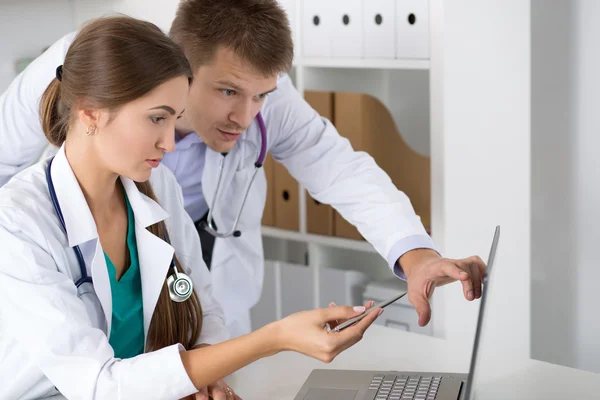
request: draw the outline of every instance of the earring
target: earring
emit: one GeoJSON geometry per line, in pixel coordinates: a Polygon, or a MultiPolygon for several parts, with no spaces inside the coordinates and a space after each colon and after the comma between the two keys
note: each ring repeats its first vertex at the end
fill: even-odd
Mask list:
{"type": "Polygon", "coordinates": [[[95,125],[91,127],[88,127],[86,131],[86,135],[89,136],[93,135],[96,131],[96,129],[97,129],[95,125]]]}

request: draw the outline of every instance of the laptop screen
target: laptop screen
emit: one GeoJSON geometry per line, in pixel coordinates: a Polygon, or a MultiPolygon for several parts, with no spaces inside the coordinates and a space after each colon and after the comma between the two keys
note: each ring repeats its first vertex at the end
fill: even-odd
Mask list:
{"type": "Polygon", "coordinates": [[[492,287],[491,280],[492,282],[491,276],[492,272],[500,235],[500,226],[497,226],[495,230],[494,236],[487,264],[486,273],[483,280],[483,291],[480,303],[479,315],[478,318],[470,368],[469,374],[465,390],[465,395],[464,400],[476,400],[475,385],[478,379],[477,364],[481,362],[481,352],[478,350],[482,341],[482,333],[485,315],[486,305],[486,299],[490,297],[489,293],[492,287]]]}

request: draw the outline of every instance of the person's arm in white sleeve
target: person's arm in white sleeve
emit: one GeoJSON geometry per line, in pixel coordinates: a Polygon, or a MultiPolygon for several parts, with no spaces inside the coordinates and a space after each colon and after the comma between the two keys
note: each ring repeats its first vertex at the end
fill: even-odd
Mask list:
{"type": "Polygon", "coordinates": [[[347,306],[296,313],[242,337],[209,346],[186,351],[178,344],[128,359],[117,359],[104,332],[92,326],[84,304],[78,297],[74,282],[66,274],[59,272],[49,250],[47,239],[32,219],[17,210],[12,210],[10,221],[0,220],[0,242],[5,246],[0,263],[0,299],[3,334],[0,339],[13,338],[25,349],[29,358],[61,393],[65,398],[102,399],[135,399],[155,400],[183,398],[249,364],[261,358],[283,351],[295,351],[329,363],[342,351],[359,341],[381,311],[371,312],[359,323],[332,336],[322,327],[334,321],[343,321],[356,316],[366,309],[347,306]]]}
{"type": "Polygon", "coordinates": [[[48,144],[41,127],[39,112],[39,103],[42,95],[56,74],[56,68],[62,64],[69,46],[76,33],[71,33],[56,41],[52,46],[36,59],[20,74],[14,79],[8,88],[0,97],[0,187],[7,183],[13,176],[36,161],[41,155],[48,144]]]}
{"type": "Polygon", "coordinates": [[[388,262],[397,276],[404,278],[404,273],[396,261],[407,252],[416,248],[435,249],[434,245],[414,210],[408,197],[396,188],[389,177],[367,153],[354,151],[349,141],[340,135],[330,121],[323,118],[303,99],[293,86],[288,76],[278,80],[278,89],[269,98],[265,111],[269,133],[278,137],[270,149],[275,159],[283,163],[290,172],[309,192],[319,202],[332,205],[344,218],[357,227],[360,232],[388,262]]]}
{"type": "Polygon", "coordinates": [[[461,280],[464,297],[470,301],[481,296],[481,280],[486,266],[478,256],[453,261],[440,256],[406,195],[395,187],[390,178],[367,153],[354,151],[347,139],[341,137],[331,122],[319,116],[292,86],[290,78],[286,76],[278,81],[278,90],[272,94],[264,108],[264,115],[272,142],[270,149],[275,159],[283,163],[294,177],[304,185],[311,195],[320,202],[331,205],[365,237],[388,262],[396,276],[408,280],[408,297],[419,315],[419,323],[422,327],[429,322],[431,310],[428,300],[435,288],[457,280],[461,280]]]}
{"type": "Polygon", "coordinates": [[[178,344],[129,359],[117,359],[105,333],[92,326],[84,304],[78,297],[74,282],[65,274],[57,270],[55,261],[44,245],[45,239],[43,233],[36,228],[36,223],[14,209],[14,220],[8,224],[0,222],[0,242],[4,246],[0,263],[0,303],[2,307],[3,330],[26,350],[31,359],[66,398],[108,399],[125,398],[161,399],[172,398],[182,398],[196,391],[183,365],[180,353],[185,349],[178,344]]]}

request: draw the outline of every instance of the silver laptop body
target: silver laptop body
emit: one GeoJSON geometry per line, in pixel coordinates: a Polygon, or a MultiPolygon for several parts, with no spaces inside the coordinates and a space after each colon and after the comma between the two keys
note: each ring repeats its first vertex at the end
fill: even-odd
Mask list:
{"type": "MultiPolygon", "coordinates": [[[[472,377],[474,376],[485,308],[486,294],[488,290],[484,289],[482,294],[469,374],[460,374],[415,372],[342,370],[329,370],[323,369],[313,370],[296,396],[294,400],[453,400],[472,400],[472,377]]],[[[483,281],[485,289],[489,287],[490,275],[493,265],[500,235],[500,227],[497,225],[488,260],[486,272],[483,281]]]]}

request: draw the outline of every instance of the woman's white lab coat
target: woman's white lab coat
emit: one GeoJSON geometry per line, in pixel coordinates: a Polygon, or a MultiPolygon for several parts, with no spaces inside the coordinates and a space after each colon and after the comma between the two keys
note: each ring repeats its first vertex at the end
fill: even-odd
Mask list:
{"type": "MultiPolygon", "coordinates": [[[[110,333],[112,309],[110,284],[106,265],[94,220],[62,148],[53,161],[51,172],[57,197],[66,223],[66,235],[60,223],[50,198],[45,172],[48,161],[36,164],[17,175],[0,190],[0,355],[0,399],[27,399],[45,397],[60,392],[69,399],[177,399],[193,393],[195,389],[182,364],[180,356],[181,346],[175,345],[130,359],[117,360],[107,339],[110,333]],[[80,246],[93,286],[85,284],[78,290],[74,283],[81,275],[74,249],[75,244],[80,246]]],[[[135,183],[125,178],[121,178],[135,215],[136,237],[139,255],[143,296],[144,330],[146,337],[157,299],[167,276],[174,249],[185,270],[192,278],[203,308],[203,329],[198,343],[214,344],[227,338],[221,307],[212,297],[211,276],[202,260],[200,243],[193,223],[183,208],[181,190],[170,171],[162,166],[152,172],[151,181],[161,206],[138,191],[135,183]],[[172,246],[144,228],[164,220],[169,231],[172,246]]]]}

